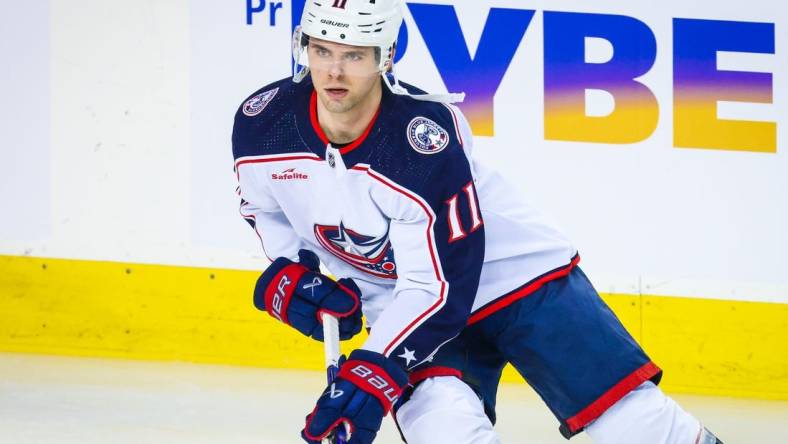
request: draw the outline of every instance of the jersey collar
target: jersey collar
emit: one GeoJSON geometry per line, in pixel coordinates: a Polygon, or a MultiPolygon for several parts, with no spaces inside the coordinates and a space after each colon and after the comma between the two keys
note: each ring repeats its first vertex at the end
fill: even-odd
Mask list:
{"type": "MultiPolygon", "coordinates": [[[[313,129],[318,138],[323,142],[324,146],[329,144],[330,142],[319,124],[317,112],[317,93],[313,88],[311,95],[309,106],[310,121],[313,129]]],[[[362,134],[354,141],[340,149],[340,153],[344,156],[359,147],[368,137],[376,123],[380,114],[381,105],[380,104],[377,110],[370,122],[362,134]]]]}

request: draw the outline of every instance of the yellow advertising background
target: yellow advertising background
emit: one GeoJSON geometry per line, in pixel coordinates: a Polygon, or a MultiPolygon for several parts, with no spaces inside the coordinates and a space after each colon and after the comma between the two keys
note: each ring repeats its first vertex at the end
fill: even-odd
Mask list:
{"type": "MultiPolygon", "coordinates": [[[[152,360],[169,360],[299,369],[319,369],[323,365],[322,345],[304,337],[253,308],[251,292],[258,273],[247,271],[7,256],[0,256],[0,308],[0,350],[9,351],[152,360]]],[[[668,391],[769,399],[788,399],[788,305],[784,304],[640,295],[607,294],[602,296],[658,365],[665,370],[663,385],[668,391]]],[[[504,373],[504,381],[523,381],[510,367],[504,373]]],[[[361,344],[363,336],[342,345],[346,352],[361,344]]]]}

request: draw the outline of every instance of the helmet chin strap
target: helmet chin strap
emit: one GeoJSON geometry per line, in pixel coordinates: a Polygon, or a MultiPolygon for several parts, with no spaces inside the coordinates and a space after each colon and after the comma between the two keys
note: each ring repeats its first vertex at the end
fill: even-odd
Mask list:
{"type": "Polygon", "coordinates": [[[309,72],[309,69],[310,68],[298,65],[296,67],[296,71],[293,76],[293,82],[298,83],[300,83],[306,76],[309,72]]]}
{"type": "MultiPolygon", "coordinates": [[[[396,42],[389,48],[385,49],[387,56],[385,59],[381,57],[380,69],[384,82],[392,94],[407,96],[420,101],[429,101],[450,104],[463,102],[465,97],[465,93],[429,94],[412,94],[399,84],[399,80],[395,73],[393,60],[396,46],[396,42]],[[387,69],[390,65],[391,69],[387,69]]],[[[381,54],[383,54],[384,48],[381,47],[381,54]]]]}
{"type": "Polygon", "coordinates": [[[309,74],[309,67],[305,65],[301,65],[301,60],[305,47],[302,43],[303,34],[300,25],[296,27],[296,28],[293,34],[292,41],[292,54],[294,62],[294,71],[293,80],[295,83],[299,83],[309,74]]]}
{"type": "Polygon", "coordinates": [[[399,81],[392,69],[390,73],[383,71],[381,74],[387,87],[393,94],[407,96],[420,101],[429,101],[450,104],[463,102],[465,97],[465,93],[430,94],[412,94],[399,84],[399,81]]]}

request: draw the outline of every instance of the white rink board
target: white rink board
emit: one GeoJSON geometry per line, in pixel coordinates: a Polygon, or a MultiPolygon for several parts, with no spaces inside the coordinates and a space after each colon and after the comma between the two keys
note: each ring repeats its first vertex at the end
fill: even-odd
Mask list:
{"type": "MultiPolygon", "coordinates": [[[[788,60],[782,52],[788,42],[788,10],[773,0],[734,1],[664,1],[658,7],[609,1],[453,1],[422,1],[418,3],[454,5],[469,52],[475,55],[490,7],[536,10],[495,95],[495,137],[477,137],[476,155],[499,168],[512,181],[515,191],[552,216],[577,244],[586,270],[602,291],[788,302],[788,157],[785,146],[788,117],[788,60]],[[657,39],[655,66],[639,80],[650,88],[659,104],[659,122],[653,134],[638,143],[623,145],[545,140],[544,11],[627,15],[643,22],[657,39]],[[776,154],[674,148],[673,18],[775,23],[776,55],[721,54],[717,69],[773,72],[773,105],[722,104],[720,117],[778,122],[776,154]]],[[[121,5],[94,0],[22,2],[0,0],[0,7],[26,24],[27,36],[15,26],[0,29],[4,42],[38,42],[0,46],[3,59],[19,60],[17,76],[37,97],[7,93],[21,83],[3,82],[0,91],[12,101],[2,110],[5,121],[17,110],[29,109],[32,99],[49,117],[3,126],[5,156],[18,160],[24,151],[34,159],[4,166],[0,194],[4,217],[0,227],[0,254],[42,256],[236,268],[262,268],[267,263],[259,252],[257,239],[238,215],[229,140],[234,110],[246,94],[289,73],[290,1],[284,1],[275,26],[270,26],[270,5],[247,26],[245,3],[201,0],[145,0],[121,5]]],[[[446,89],[412,14],[408,12],[409,43],[398,72],[403,79],[435,91],[446,89]]],[[[610,49],[591,41],[588,57],[604,59],[610,49]]],[[[610,105],[603,96],[589,104],[589,112],[602,112],[610,105]]]]}

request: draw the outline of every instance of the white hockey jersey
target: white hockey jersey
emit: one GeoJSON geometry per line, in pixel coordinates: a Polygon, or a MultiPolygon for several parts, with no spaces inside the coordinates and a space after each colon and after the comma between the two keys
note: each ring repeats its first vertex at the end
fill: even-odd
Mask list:
{"type": "Polygon", "coordinates": [[[234,119],[233,150],[241,198],[241,214],[257,232],[269,259],[283,256],[296,260],[299,249],[311,249],[337,278],[352,277],[362,290],[362,307],[371,331],[364,348],[398,358],[408,370],[426,361],[442,345],[457,335],[463,328],[529,294],[545,282],[567,273],[578,260],[576,250],[561,233],[542,221],[539,214],[518,200],[513,190],[501,177],[471,158],[472,136],[467,123],[457,107],[392,94],[385,88],[379,111],[359,140],[340,148],[333,148],[317,122],[316,97],[311,82],[294,83],[288,78],[262,88],[243,103],[234,119]]]}

